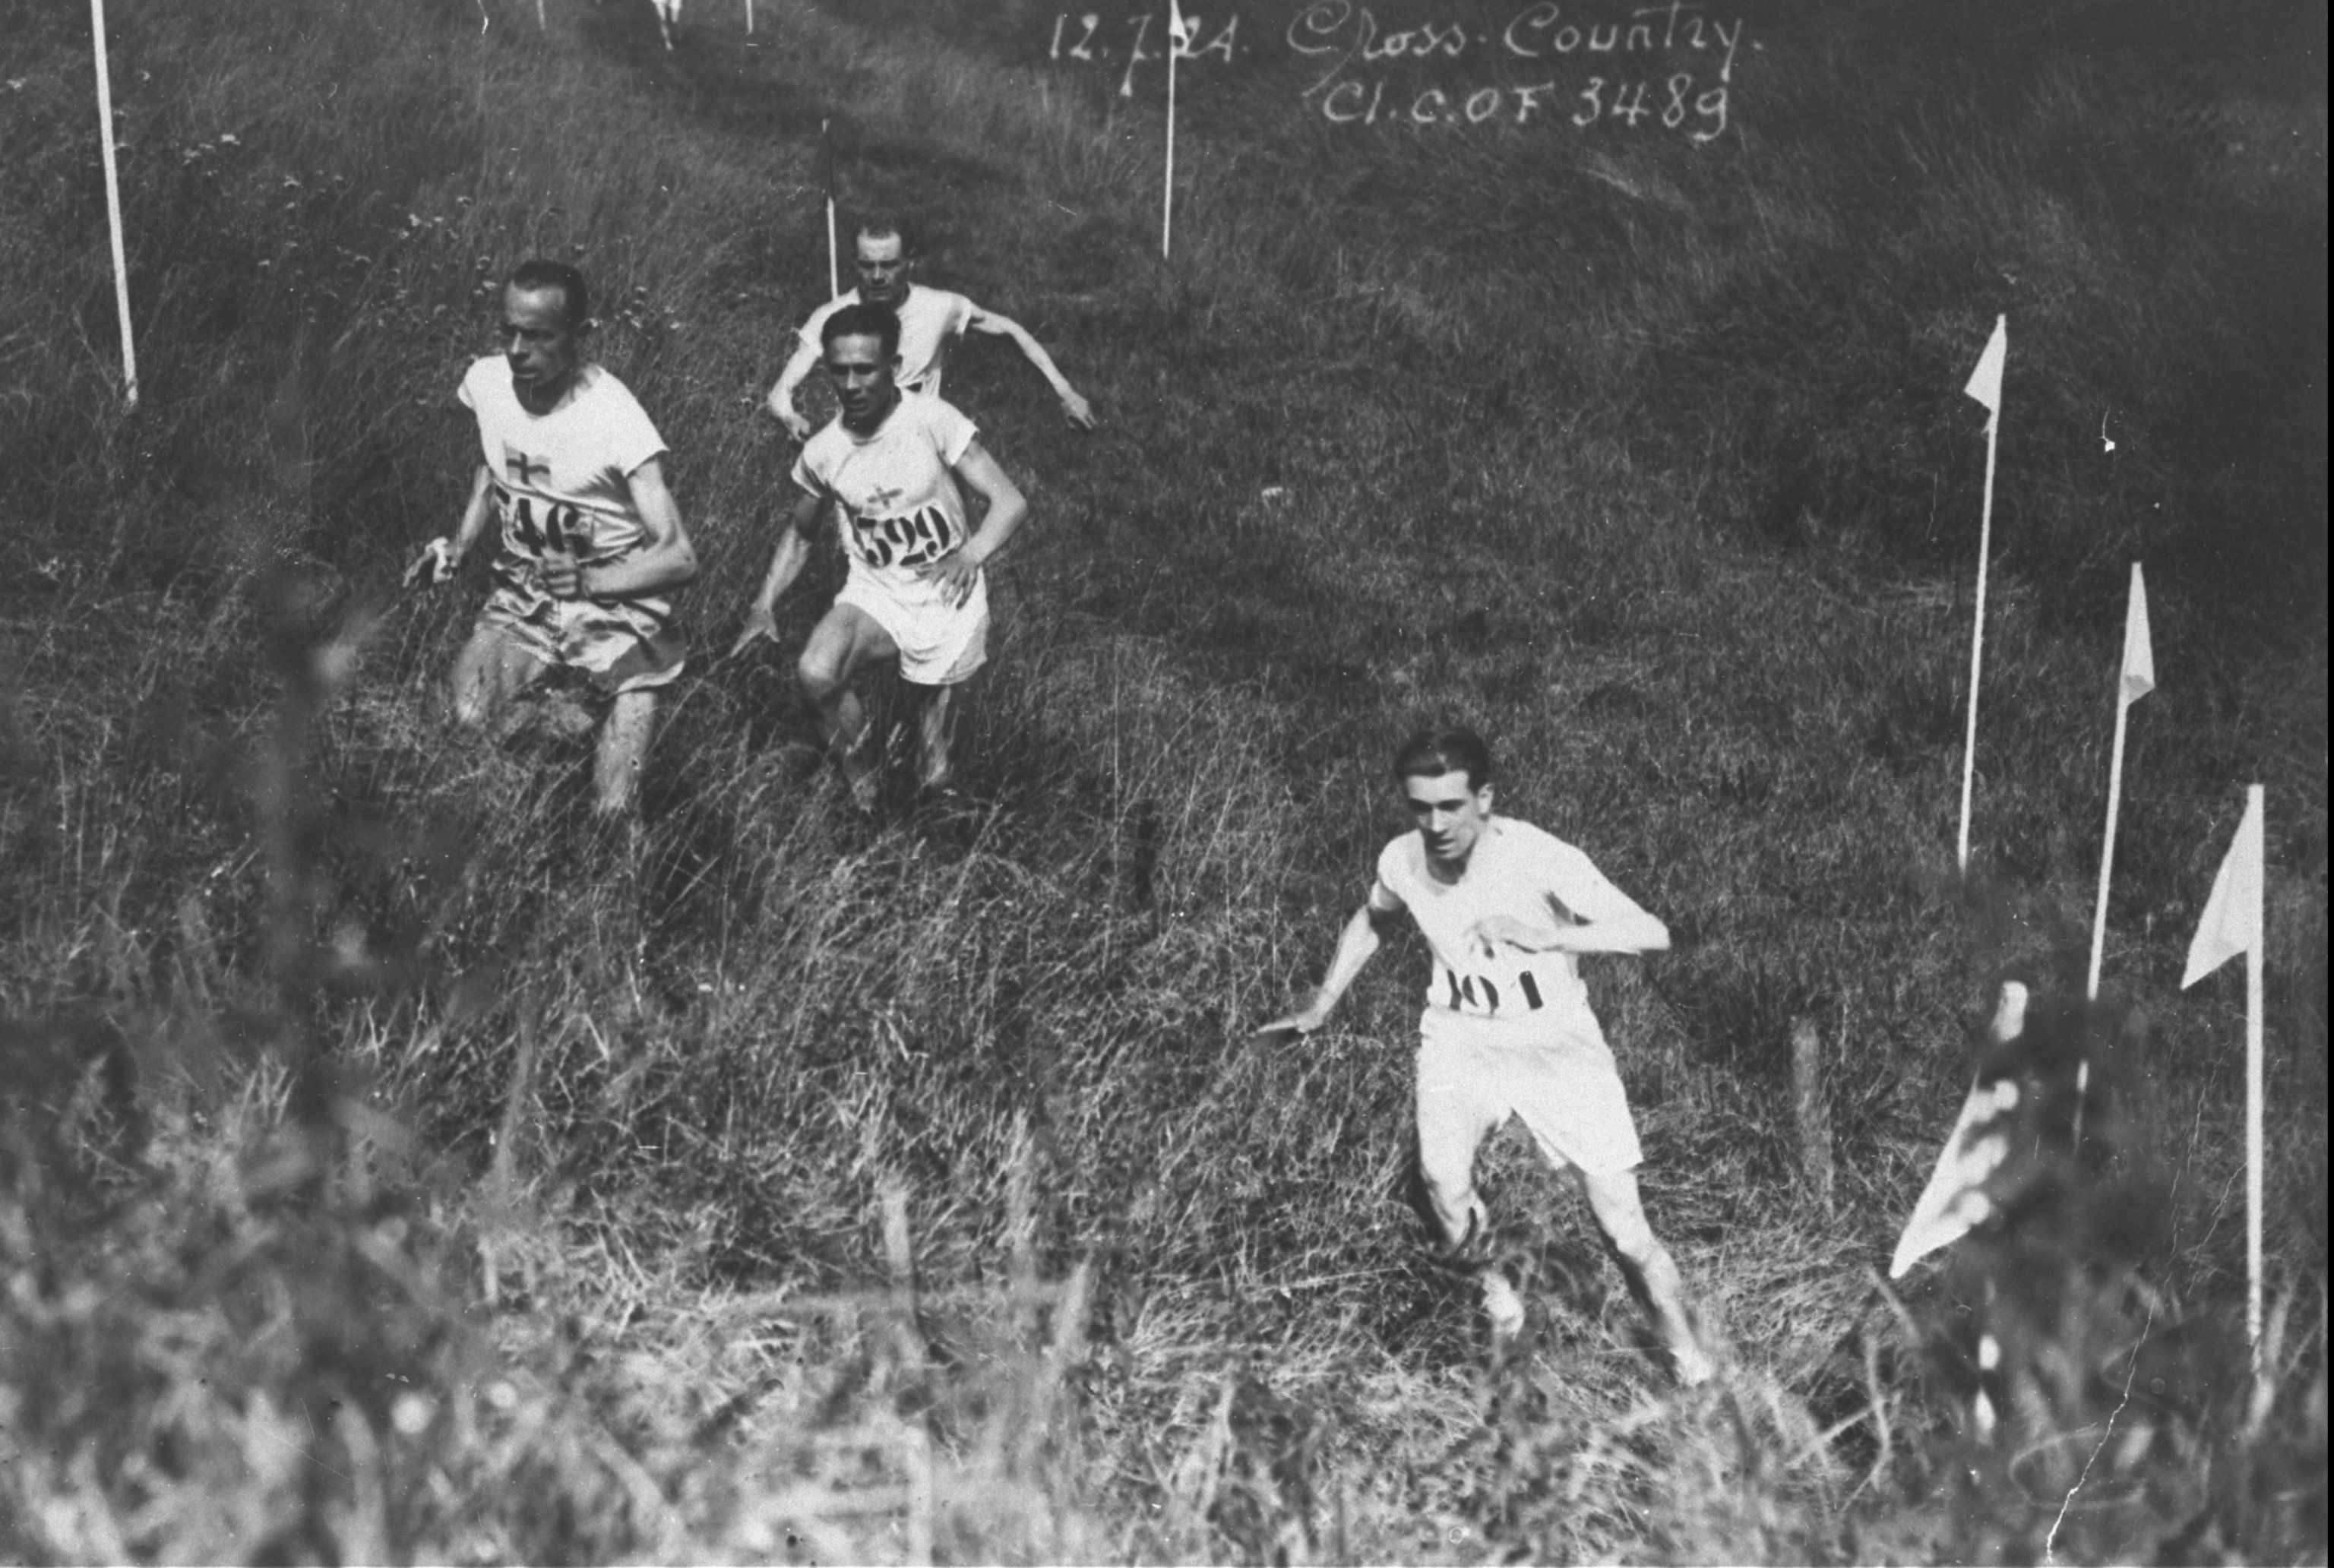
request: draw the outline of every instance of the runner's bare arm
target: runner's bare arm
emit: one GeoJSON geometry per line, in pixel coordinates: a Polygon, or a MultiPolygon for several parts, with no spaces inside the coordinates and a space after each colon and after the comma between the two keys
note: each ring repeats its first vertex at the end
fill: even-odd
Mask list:
{"type": "Polygon", "coordinates": [[[954,604],[961,604],[970,593],[979,569],[1000,551],[1027,515],[1027,502],[1013,481],[975,439],[950,469],[967,491],[983,500],[987,509],[976,532],[959,549],[921,568],[919,574],[941,584],[954,604]]]}
{"type": "Polygon", "coordinates": [[[810,421],[796,409],[795,400],[801,385],[819,361],[819,351],[807,343],[798,341],[796,349],[766,401],[767,408],[797,440],[805,439],[811,432],[810,421]]]}
{"type": "Polygon", "coordinates": [[[968,321],[967,330],[1007,337],[1015,342],[1027,360],[1045,377],[1062,404],[1066,418],[1077,429],[1092,430],[1096,423],[1091,404],[1068,382],[1042,345],[1022,326],[1013,320],[975,305],[968,321]]]}
{"type": "Polygon", "coordinates": [[[454,536],[433,539],[421,554],[406,571],[402,581],[409,588],[418,582],[432,587],[453,574],[483,530],[492,510],[490,502],[491,471],[482,463],[476,474],[471,493],[454,536]]]}
{"type": "Polygon", "coordinates": [[[1668,950],[1672,939],[1665,925],[1592,869],[1566,878],[1563,888],[1549,890],[1546,894],[1551,923],[1544,928],[1509,918],[1483,921],[1478,928],[1479,937],[1531,952],[1558,951],[1577,954],[1657,952],[1668,950]]]}
{"type": "Polygon", "coordinates": [[[1337,948],[1324,979],[1305,1007],[1260,1027],[1259,1034],[1293,1032],[1303,1035],[1318,1030],[1358,975],[1382,946],[1382,931],[1402,912],[1399,899],[1381,884],[1374,887],[1369,899],[1355,912],[1340,933],[1337,948]]]}
{"type": "Polygon", "coordinates": [[[810,534],[826,501],[824,495],[805,495],[798,499],[774,553],[772,563],[747,619],[729,652],[734,656],[759,638],[776,639],[775,603],[797,577],[808,559],[810,534]]]}
{"type": "Polygon", "coordinates": [[[616,561],[585,566],[574,563],[572,557],[545,557],[544,576],[546,589],[555,597],[628,598],[664,592],[685,585],[697,576],[698,562],[678,507],[665,482],[661,457],[651,457],[626,476],[632,501],[642,522],[643,545],[616,561]]]}
{"type": "Polygon", "coordinates": [[[1666,951],[1672,944],[1666,924],[1640,908],[1620,916],[1603,916],[1560,928],[1539,949],[1583,954],[1602,953],[1641,953],[1666,951]]]}

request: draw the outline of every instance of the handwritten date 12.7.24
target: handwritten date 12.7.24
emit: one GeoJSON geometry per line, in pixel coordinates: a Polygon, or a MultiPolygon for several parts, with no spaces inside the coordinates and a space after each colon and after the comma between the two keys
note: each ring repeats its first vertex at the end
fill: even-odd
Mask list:
{"type": "MultiPolygon", "coordinates": [[[[1174,39],[1164,17],[1142,14],[1124,18],[1125,30],[1133,35],[1125,43],[1124,66],[1119,87],[1120,97],[1133,97],[1136,70],[1145,63],[1164,63],[1171,49],[1177,62],[1201,61],[1231,63],[1238,47],[1239,17],[1235,15],[1206,31],[1210,19],[1187,9],[1182,14],[1186,33],[1181,41],[1174,39]]],[[[1047,57],[1052,62],[1105,63],[1120,57],[1116,44],[1104,32],[1102,15],[1091,12],[1074,16],[1066,13],[1056,14],[1047,57]]]]}

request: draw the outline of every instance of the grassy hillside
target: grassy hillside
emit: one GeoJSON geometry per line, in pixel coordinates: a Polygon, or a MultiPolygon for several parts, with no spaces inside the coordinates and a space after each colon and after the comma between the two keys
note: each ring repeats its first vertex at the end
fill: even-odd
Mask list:
{"type": "MultiPolygon", "coordinates": [[[[2325,1556],[2325,142],[2322,42],[2277,17],[1871,8],[1751,17],[1724,135],[1330,121],[1282,10],[1241,16],[1255,53],[1188,80],[1175,261],[1157,260],[1158,82],[1047,61],[1054,15],[1023,5],[817,8],[699,9],[670,57],[644,5],[446,4],[116,6],[115,68],[144,399],[121,413],[82,13],[0,0],[0,1545],[29,1558],[1665,1558],[1683,1561],[2325,1556]],[[1276,1045],[1246,1035],[1316,974],[1394,819],[1381,773],[1392,742],[1435,715],[1480,723],[1507,759],[1503,804],[1577,842],[1679,935],[1670,956],[1590,967],[1648,1147],[1648,1207],[1732,1348],[1721,1390],[1669,1390],[1580,1211],[1515,1138],[1486,1154],[1504,1245],[1539,1303],[1533,1352],[1486,1373],[1469,1294],[1432,1265],[1407,1194],[1414,942],[1387,954],[1325,1035],[1276,1045]],[[904,209],[927,235],[927,274],[1023,321],[1103,413],[1081,438],[1009,351],[969,347],[949,383],[1037,508],[998,580],[1000,639],[971,714],[974,809],[853,824],[778,657],[716,663],[766,562],[791,450],[756,406],[825,280],[814,144],[834,116],[847,206],[904,209]],[[1966,1034],[2004,971],[2078,983],[2096,861],[2124,572],[2148,563],[2162,688],[2136,709],[2107,974],[2146,1016],[2127,1146],[2167,1187],[2145,1324],[2104,1323],[2118,1370],[2154,1381],[2078,1506],[2063,1506],[2108,1412],[2061,1410],[2028,1448],[1981,1456],[1962,1438],[1950,1342],[1967,1283],[1926,1270],[1900,1298],[1874,1277],[1967,1082],[1966,1034]],[[439,690],[479,590],[396,597],[398,567],[456,516],[474,438],[449,390],[490,338],[498,275],[529,253],[577,258],[602,295],[600,352],[660,421],[707,573],[685,601],[698,659],[658,745],[639,835],[589,825],[581,743],[559,712],[506,750],[457,745],[439,690]],[[2242,1375],[2241,980],[2175,991],[2186,939],[2250,780],[2270,785],[2271,1402],[2251,1409],[2242,1375]],[[1950,876],[1982,438],[1960,386],[1996,312],[2012,326],[1972,893],[1950,876]],[[1818,1026],[1840,1184],[1827,1207],[1802,1176],[1788,1044],[1794,1019],[1818,1026]]],[[[831,554],[782,610],[798,639],[837,578],[831,554]]]]}

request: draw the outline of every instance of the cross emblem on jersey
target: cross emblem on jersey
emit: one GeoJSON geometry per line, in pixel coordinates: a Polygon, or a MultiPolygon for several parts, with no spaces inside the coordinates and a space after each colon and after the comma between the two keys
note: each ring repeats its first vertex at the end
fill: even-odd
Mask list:
{"type": "Polygon", "coordinates": [[[888,509],[903,492],[898,488],[877,487],[868,494],[868,512],[879,512],[888,509]]]}
{"type": "Polygon", "coordinates": [[[510,477],[520,486],[532,486],[534,473],[542,472],[547,476],[550,466],[547,460],[536,462],[506,444],[506,465],[510,477]]]}

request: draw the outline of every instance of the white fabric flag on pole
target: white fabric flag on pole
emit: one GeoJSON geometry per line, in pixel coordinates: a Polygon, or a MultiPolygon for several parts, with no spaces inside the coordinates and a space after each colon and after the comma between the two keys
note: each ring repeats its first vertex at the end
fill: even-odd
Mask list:
{"type": "Polygon", "coordinates": [[[2156,685],[2149,621],[2141,564],[2133,563],[2127,601],[2126,634],[2119,678],[2121,701],[2125,706],[2151,692],[2156,685]]]}
{"type": "Polygon", "coordinates": [[[1968,874],[1978,707],[1992,515],[2007,342],[2006,315],[1998,315],[1994,329],[1963,391],[1988,408],[1986,465],[1982,518],[1957,857],[1958,867],[1964,875],[1968,874]]]}
{"type": "Polygon", "coordinates": [[[1986,406],[1992,419],[1998,419],[2001,405],[2002,380],[2007,351],[2006,315],[2001,315],[1972,375],[1964,389],[1965,394],[1986,406]]]}
{"type": "MultiPolygon", "coordinates": [[[[2156,678],[2142,568],[2136,561],[2130,573],[2124,645],[2117,679],[2117,701],[2111,756],[2107,819],[2092,937],[2087,995],[2096,1000],[2101,983],[2107,906],[2114,861],[2130,704],[2155,689],[2156,678]]],[[[2088,1085],[2087,1062],[2078,1091],[2088,1085]]]]}
{"type": "Polygon", "coordinates": [[[94,59],[104,180],[107,201],[120,338],[123,367],[125,407],[134,409],[140,399],[126,265],[126,249],[121,205],[111,90],[108,43],[102,0],[91,0],[94,59]]]}
{"type": "Polygon", "coordinates": [[[2263,1027],[2263,964],[2265,854],[2265,789],[2255,784],[2249,786],[2246,810],[2217,875],[2190,948],[2182,985],[2185,989],[2241,953],[2247,957],[2247,1031],[2246,1119],[2248,1287],[2247,1326],[2256,1378],[2263,1373],[2260,1360],[2262,1309],[2265,1073],[2263,1027]]]}
{"type": "Polygon", "coordinates": [[[2263,926],[2263,786],[2250,786],[2247,807],[2215,879],[2189,950],[2182,984],[2184,990],[2238,955],[2259,953],[2263,926]]]}
{"type": "Polygon", "coordinates": [[[1180,7],[1179,0],[1170,0],[1165,159],[1162,201],[1162,260],[1171,255],[1174,178],[1177,59],[1188,47],[1192,34],[1180,7]]]}

